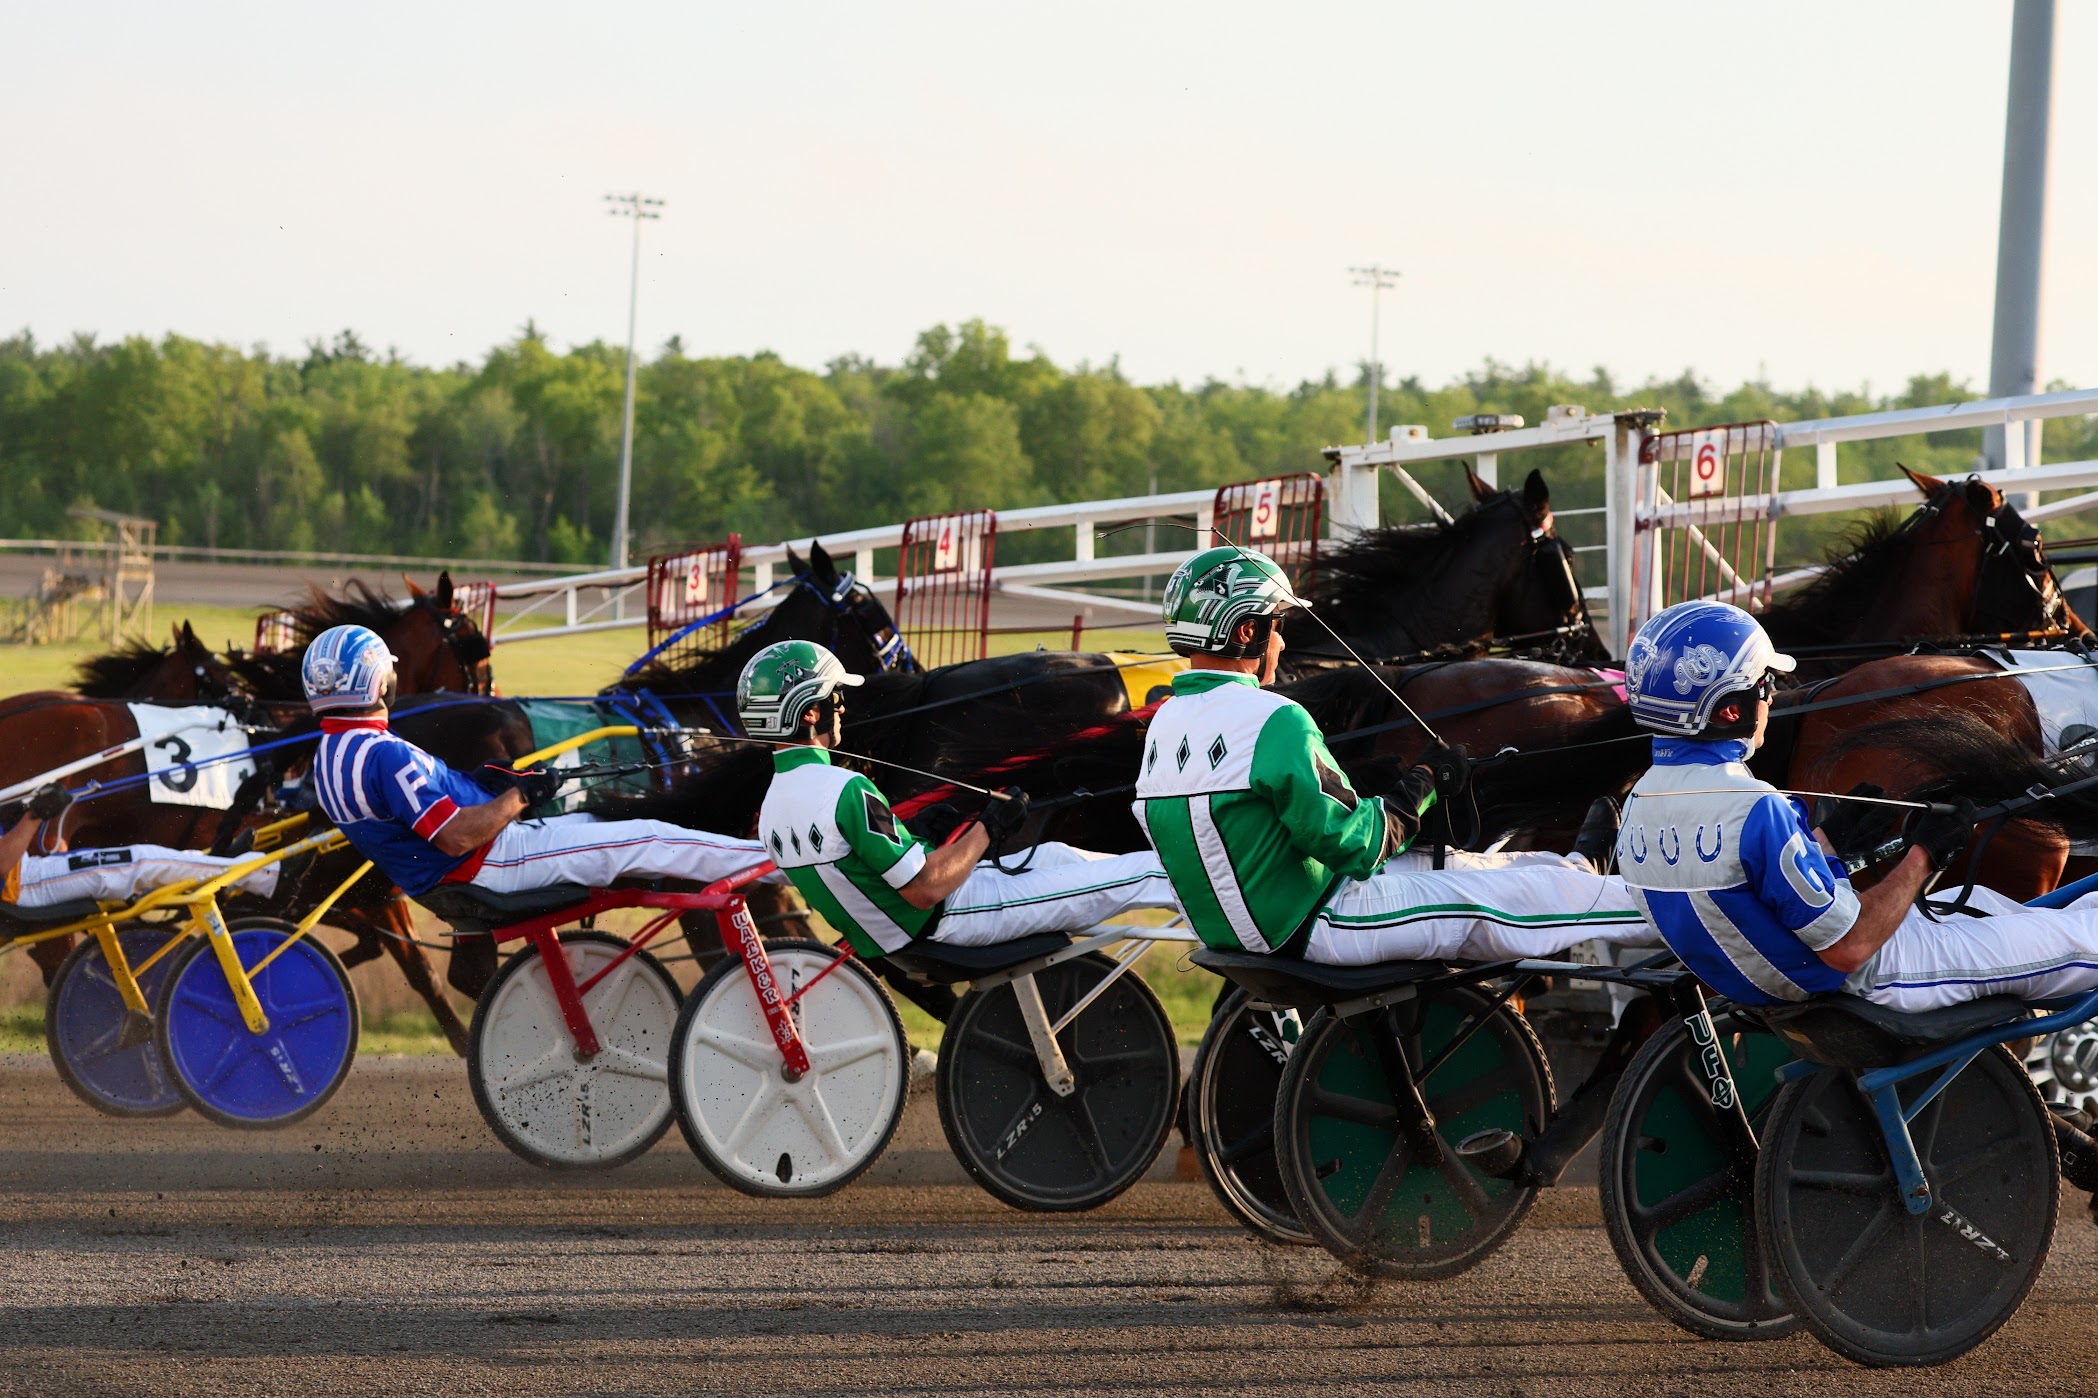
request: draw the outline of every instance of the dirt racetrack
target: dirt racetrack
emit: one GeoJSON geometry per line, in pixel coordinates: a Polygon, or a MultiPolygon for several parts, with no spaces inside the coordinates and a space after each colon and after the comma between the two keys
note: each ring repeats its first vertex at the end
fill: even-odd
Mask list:
{"type": "Polygon", "coordinates": [[[1657,1320],[1618,1274],[1588,1189],[1552,1190],[1511,1244],[1478,1270],[1443,1284],[1358,1287],[1319,1253],[1264,1249],[1230,1224],[1200,1183],[1149,1182],[1095,1215],[1015,1214],[966,1184],[912,1182],[960,1177],[920,1111],[880,1176],[826,1200],[786,1204],[748,1199],[712,1183],[672,1133],[652,1155],[610,1176],[547,1176],[510,1158],[484,1131],[458,1062],[368,1058],[318,1117],[282,1133],[236,1135],[187,1115],[155,1122],[112,1122],[75,1103],[39,1058],[0,1059],[0,1390],[9,1393],[541,1393],[697,1391],[748,1393],[1338,1391],[1396,1382],[1457,1393],[2075,1393],[2098,1389],[2098,1234],[2072,1192],[2049,1270],[2018,1320],[1975,1355],[1940,1371],[1871,1373],[1846,1366],[1806,1337],[1735,1348],[1696,1341],[1657,1320]]]}

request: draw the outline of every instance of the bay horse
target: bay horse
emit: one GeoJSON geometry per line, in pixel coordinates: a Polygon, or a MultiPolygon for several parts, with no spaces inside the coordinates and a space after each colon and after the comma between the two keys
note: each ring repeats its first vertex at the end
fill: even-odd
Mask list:
{"type": "Polygon", "coordinates": [[[2023,519],[2003,492],[1975,477],[1951,482],[1903,467],[1903,472],[1925,498],[1923,506],[1901,521],[1882,512],[1854,527],[1818,577],[1775,601],[1761,619],[1778,648],[1802,660],[1794,683],[1839,673],[1890,642],[2044,643],[2047,637],[2089,636],[2089,627],[2071,610],[2048,563],[2038,529],[2023,519]]]}

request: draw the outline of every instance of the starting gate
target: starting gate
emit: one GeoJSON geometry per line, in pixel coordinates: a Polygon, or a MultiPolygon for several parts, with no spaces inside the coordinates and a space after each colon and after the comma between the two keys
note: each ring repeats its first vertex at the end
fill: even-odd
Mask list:
{"type": "Polygon", "coordinates": [[[1696,599],[1722,600],[1759,614],[1769,603],[1776,550],[1775,527],[1781,456],[1776,424],[1760,421],[1651,435],[1640,451],[1638,538],[1633,561],[1633,612],[1627,634],[1654,613],[1678,602],[1696,599]]]}
{"type": "Polygon", "coordinates": [[[454,585],[452,605],[454,612],[471,620],[492,647],[495,641],[494,625],[496,600],[496,585],[492,580],[454,585]]]}
{"type": "Polygon", "coordinates": [[[986,657],[997,519],[993,511],[979,510],[916,518],[906,522],[902,538],[897,583],[897,625],[917,659],[927,668],[986,657]]]}
{"type": "Polygon", "coordinates": [[[648,605],[647,622],[649,647],[651,651],[695,622],[722,612],[715,620],[679,638],[662,659],[674,659],[694,652],[719,650],[729,642],[732,616],[728,612],[738,601],[741,554],[740,535],[730,534],[725,542],[690,547],[674,553],[652,557],[648,566],[647,593],[648,605]]]}
{"type": "Polygon", "coordinates": [[[296,649],[298,645],[298,617],[290,610],[278,610],[257,616],[253,650],[258,655],[282,653],[296,649]]]}
{"type": "Polygon", "coordinates": [[[1304,472],[1219,487],[1214,497],[1213,524],[1219,535],[1233,544],[1265,553],[1283,567],[1296,591],[1303,595],[1312,587],[1323,523],[1324,480],[1316,474],[1304,472]]]}

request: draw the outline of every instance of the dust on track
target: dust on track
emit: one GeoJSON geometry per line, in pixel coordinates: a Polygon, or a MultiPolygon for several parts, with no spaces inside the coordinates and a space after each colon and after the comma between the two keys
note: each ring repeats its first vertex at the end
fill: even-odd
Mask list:
{"type": "Polygon", "coordinates": [[[716,1185],[672,1138],[635,1165],[609,1175],[546,1175],[511,1159],[485,1134],[458,1064],[367,1061],[319,1117],[283,1133],[231,1134],[187,1116],[152,1122],[111,1122],[72,1102],[42,1063],[0,1063],[0,1391],[21,1392],[363,1393],[796,1392],[1336,1391],[1396,1382],[1456,1393],[1995,1393],[2088,1391],[2094,1384],[2097,1232],[2072,1194],[2048,1272],[2018,1320],[1976,1355],[1938,1372],[1871,1373],[1846,1366],[1805,1337],[1738,1347],[1699,1342],[1656,1319],[1616,1270],[1590,1190],[1551,1190],[1508,1247],[1470,1274],[1434,1284],[1362,1283],[1320,1252],[1263,1246],[1229,1222],[1200,1183],[1145,1183],[1106,1209],[1077,1217],[1017,1214],[946,1174],[920,1119],[885,1178],[821,1201],[750,1200],[716,1185]]]}

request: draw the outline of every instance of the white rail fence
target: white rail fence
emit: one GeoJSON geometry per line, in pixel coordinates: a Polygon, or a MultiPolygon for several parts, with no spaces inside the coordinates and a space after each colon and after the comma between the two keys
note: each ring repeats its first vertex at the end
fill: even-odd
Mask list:
{"type": "MultiPolygon", "coordinates": [[[[1779,449],[1815,449],[1815,487],[1716,502],[1665,502],[1653,464],[1641,465],[1641,449],[1662,423],[1651,409],[1594,414],[1577,407],[1557,407],[1538,425],[1435,439],[1419,425],[1394,427],[1387,441],[1327,449],[1327,534],[1340,537],[1377,523],[1384,476],[1447,515],[1408,469],[1427,463],[1471,460],[1482,479],[1496,483],[1500,458],[1574,443],[1600,443],[1605,457],[1605,504],[1555,512],[1561,518],[1602,515],[1604,542],[1579,551],[1605,555],[1604,580],[1584,589],[1607,618],[1607,638],[1614,654],[1623,654],[1631,620],[1651,608],[1660,583],[1650,557],[1657,530],[1710,524],[1752,514],[1775,526],[1785,518],[1909,504],[1916,490],[1905,477],[1838,485],[1838,455],[1841,445],[2098,413],[2098,388],[1774,425],[1779,449]]],[[[1002,595],[1152,616],[1154,604],[1068,589],[1074,584],[1158,577],[1186,557],[1195,536],[1173,539],[1169,550],[1105,556],[1095,551],[1101,528],[1170,516],[1194,516],[1200,533],[1209,525],[1215,491],[1203,490],[999,511],[999,537],[1053,529],[1073,530],[1069,558],[996,567],[993,582],[1002,595]]],[[[645,566],[499,584],[495,591],[506,606],[494,639],[514,641],[643,625],[645,566]]],[[[2022,513],[2036,521],[2098,507],[2098,460],[2027,465],[2023,460],[2025,433],[2006,432],[2007,466],[1980,474],[1992,484],[2028,496],[2022,513]],[[2082,493],[2036,506],[2037,492],[2067,489],[2082,493]]],[[[876,589],[892,592],[896,581],[875,576],[876,552],[901,545],[904,526],[898,523],[819,536],[826,549],[876,589]]],[[[742,560],[754,573],[752,591],[769,588],[790,547],[805,554],[815,538],[743,546],[742,560]]],[[[1811,569],[1779,577],[1780,585],[1810,574],[1811,569]]]]}

